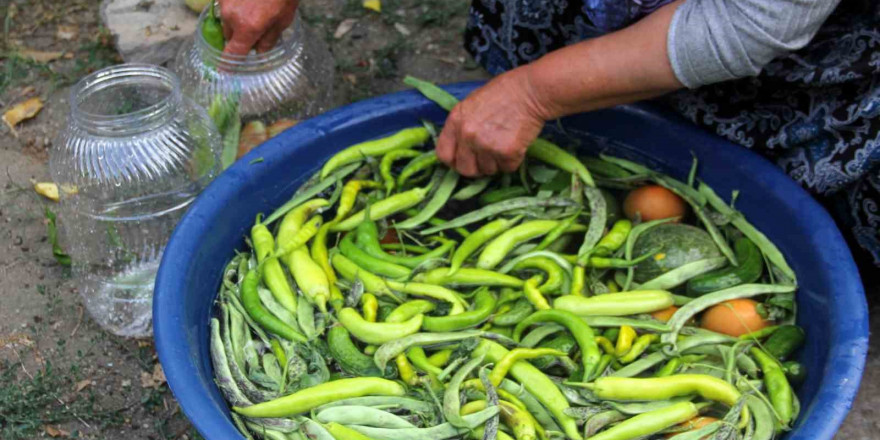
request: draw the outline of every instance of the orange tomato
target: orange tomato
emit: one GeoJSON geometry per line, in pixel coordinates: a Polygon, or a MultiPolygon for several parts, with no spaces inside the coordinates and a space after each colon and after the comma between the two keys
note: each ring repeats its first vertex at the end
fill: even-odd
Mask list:
{"type": "Polygon", "coordinates": [[[714,306],[708,310],[702,315],[701,322],[701,328],[736,337],[751,332],[763,329],[772,323],[759,315],[756,308],[758,304],[756,301],[749,299],[735,299],[714,306]]]}
{"type": "Polygon", "coordinates": [[[632,220],[640,217],[642,221],[648,221],[673,217],[680,217],[684,216],[686,207],[684,200],[670,190],[658,185],[648,185],[636,189],[630,192],[627,196],[624,202],[623,207],[625,215],[632,220]]]}
{"type": "Polygon", "coordinates": [[[672,316],[679,308],[673,305],[661,310],[651,313],[654,318],[664,322],[667,322],[672,316]]]}
{"type": "MultiPolygon", "coordinates": [[[[686,432],[698,430],[706,426],[719,420],[719,419],[713,417],[703,416],[699,416],[692,419],[682,423],[677,426],[684,430],[680,432],[670,433],[665,435],[665,438],[671,438],[683,432],[686,432]]],[[[707,436],[703,439],[711,437],[707,436]]]]}

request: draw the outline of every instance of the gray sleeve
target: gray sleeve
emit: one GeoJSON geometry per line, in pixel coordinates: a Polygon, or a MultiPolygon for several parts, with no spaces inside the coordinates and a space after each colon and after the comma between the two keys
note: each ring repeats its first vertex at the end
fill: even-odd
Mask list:
{"type": "Polygon", "coordinates": [[[668,54],[674,72],[679,81],[689,88],[759,74],[762,68],[773,59],[788,52],[800,49],[808,43],[841,0],[686,0],[675,12],[668,33],[668,54]]]}

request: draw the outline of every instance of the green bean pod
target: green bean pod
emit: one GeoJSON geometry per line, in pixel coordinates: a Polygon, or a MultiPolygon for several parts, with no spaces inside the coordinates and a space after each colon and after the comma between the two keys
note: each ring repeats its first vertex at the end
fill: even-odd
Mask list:
{"type": "Polygon", "coordinates": [[[336,406],[322,410],[316,414],[315,419],[320,422],[325,424],[330,423],[338,423],[347,425],[356,424],[361,424],[375,427],[397,429],[416,428],[416,426],[403,418],[386,411],[367,406],[336,406]]]}
{"type": "Polygon", "coordinates": [[[450,168],[445,174],[430,201],[421,209],[417,215],[401,222],[395,224],[395,228],[405,230],[414,228],[424,223],[434,216],[448,201],[459,180],[459,174],[450,168]]]}
{"type": "Polygon", "coordinates": [[[367,157],[383,155],[393,150],[404,149],[424,144],[430,137],[429,132],[423,127],[414,127],[402,130],[390,136],[360,143],[349,147],[337,153],[326,162],[322,168],[321,175],[321,179],[325,178],[336,169],[348,164],[362,161],[367,157]]]}
{"type": "Polygon", "coordinates": [[[397,186],[402,189],[409,179],[418,173],[432,167],[440,161],[433,150],[421,154],[410,161],[401,171],[397,178],[397,186]]]}

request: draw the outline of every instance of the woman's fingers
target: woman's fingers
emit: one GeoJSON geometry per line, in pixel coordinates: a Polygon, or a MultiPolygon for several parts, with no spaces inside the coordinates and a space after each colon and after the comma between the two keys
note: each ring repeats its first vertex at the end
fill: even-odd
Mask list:
{"type": "Polygon", "coordinates": [[[277,24],[267,32],[258,40],[256,44],[255,49],[258,53],[262,53],[266,52],[270,50],[275,46],[285,27],[280,26],[280,24],[277,24]]]}
{"type": "Polygon", "coordinates": [[[438,159],[445,164],[452,167],[455,165],[455,156],[458,133],[458,114],[457,107],[451,111],[437,140],[436,151],[438,159]]]}
{"type": "Polygon", "coordinates": [[[484,149],[479,149],[481,150],[477,150],[476,156],[477,162],[477,166],[481,175],[488,176],[495,175],[498,171],[498,166],[497,162],[496,157],[484,149]]]}
{"type": "Polygon", "coordinates": [[[477,163],[476,157],[473,150],[467,146],[460,144],[456,147],[455,158],[455,163],[454,167],[458,172],[460,174],[466,177],[477,177],[480,173],[477,163]]]}

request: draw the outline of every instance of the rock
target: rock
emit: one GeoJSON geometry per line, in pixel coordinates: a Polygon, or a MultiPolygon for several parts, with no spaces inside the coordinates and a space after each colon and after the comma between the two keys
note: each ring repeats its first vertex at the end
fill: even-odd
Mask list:
{"type": "Polygon", "coordinates": [[[173,60],[181,43],[195,32],[198,20],[198,16],[189,10],[183,0],[104,0],[101,9],[101,14],[105,27],[111,31],[118,51],[126,62],[141,62],[161,65],[173,60]]]}

